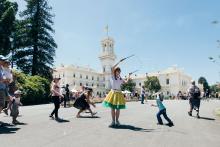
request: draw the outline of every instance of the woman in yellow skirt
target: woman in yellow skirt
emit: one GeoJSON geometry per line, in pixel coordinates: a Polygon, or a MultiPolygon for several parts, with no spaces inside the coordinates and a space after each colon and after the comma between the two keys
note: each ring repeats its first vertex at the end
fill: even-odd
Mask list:
{"type": "Polygon", "coordinates": [[[125,103],[126,104],[124,96],[122,92],[121,91],[121,86],[122,84],[127,82],[130,78],[130,73],[128,79],[125,81],[121,78],[120,73],[121,73],[121,69],[118,67],[117,66],[119,63],[123,61],[123,59],[115,65],[112,69],[111,86],[111,90],[106,97],[103,102],[103,105],[106,107],[112,108],[111,109],[112,123],[108,126],[111,127],[120,126],[119,118],[120,114],[120,109],[125,109],[126,107],[125,103]]]}

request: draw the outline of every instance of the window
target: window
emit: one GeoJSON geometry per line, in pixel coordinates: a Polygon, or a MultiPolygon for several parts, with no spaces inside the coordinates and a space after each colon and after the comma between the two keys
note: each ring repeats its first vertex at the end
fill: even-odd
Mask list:
{"type": "Polygon", "coordinates": [[[82,79],[82,74],[80,74],[80,78],[82,79]]]}
{"type": "Polygon", "coordinates": [[[92,88],[94,86],[93,82],[92,84],[92,88]]]}
{"type": "Polygon", "coordinates": [[[86,86],[88,86],[88,83],[86,83],[86,86]]]}
{"type": "Polygon", "coordinates": [[[97,87],[99,87],[99,84],[97,84],[97,87]]]}
{"type": "Polygon", "coordinates": [[[65,76],[64,72],[63,74],[63,78],[65,76]]]}
{"type": "Polygon", "coordinates": [[[75,77],[75,72],[73,75],[74,79],[75,77]]]}
{"type": "Polygon", "coordinates": [[[99,77],[97,77],[97,81],[99,81],[99,77]]]}
{"type": "Polygon", "coordinates": [[[103,81],[105,81],[105,77],[103,77],[103,81]]]}
{"type": "Polygon", "coordinates": [[[103,67],[103,72],[105,72],[105,67],[103,67]]]}
{"type": "Polygon", "coordinates": [[[168,86],[170,82],[169,79],[166,79],[166,83],[168,86]]]}
{"type": "Polygon", "coordinates": [[[94,77],[92,75],[92,80],[94,80],[94,77]]]}
{"type": "Polygon", "coordinates": [[[82,86],[82,83],[80,83],[80,86],[82,86]]]}
{"type": "Polygon", "coordinates": [[[86,75],[86,79],[88,79],[88,75],[86,75]]]}
{"type": "Polygon", "coordinates": [[[139,83],[139,86],[141,86],[141,83],[139,83]]]}

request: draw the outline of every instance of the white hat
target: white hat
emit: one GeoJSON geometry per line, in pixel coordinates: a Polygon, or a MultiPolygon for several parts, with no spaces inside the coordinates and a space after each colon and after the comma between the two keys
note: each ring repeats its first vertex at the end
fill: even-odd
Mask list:
{"type": "Polygon", "coordinates": [[[21,95],[23,93],[19,90],[18,90],[14,92],[14,94],[19,95],[21,95]]]}

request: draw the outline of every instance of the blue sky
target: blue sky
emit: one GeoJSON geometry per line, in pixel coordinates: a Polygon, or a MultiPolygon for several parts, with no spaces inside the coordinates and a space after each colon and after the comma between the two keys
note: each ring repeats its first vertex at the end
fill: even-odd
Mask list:
{"type": "MultiPolygon", "coordinates": [[[[58,45],[55,65],[66,64],[88,65],[97,70],[101,70],[101,65],[98,56],[101,51],[100,41],[105,35],[104,28],[108,23],[109,29],[109,35],[115,39],[115,51],[118,59],[133,54],[137,55],[121,65],[122,70],[125,74],[134,70],[139,69],[139,73],[143,73],[165,69],[173,65],[177,65],[190,75],[195,79],[201,76],[205,76],[210,83],[214,83],[220,80],[220,66],[209,61],[208,57],[212,56],[217,58],[220,53],[216,40],[220,39],[220,24],[214,26],[211,22],[214,20],[220,20],[220,0],[49,0],[50,5],[53,7],[54,19],[55,39],[58,45]]],[[[17,0],[21,11],[25,5],[23,0],[17,0]]]]}

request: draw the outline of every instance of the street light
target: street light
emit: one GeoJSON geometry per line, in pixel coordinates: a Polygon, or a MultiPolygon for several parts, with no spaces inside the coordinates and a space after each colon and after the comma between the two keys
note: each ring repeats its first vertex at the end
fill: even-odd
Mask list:
{"type": "Polygon", "coordinates": [[[13,65],[14,57],[14,43],[13,42],[14,40],[11,36],[10,39],[11,47],[10,45],[11,55],[11,68],[13,68],[13,67],[14,63],[13,65]]]}

